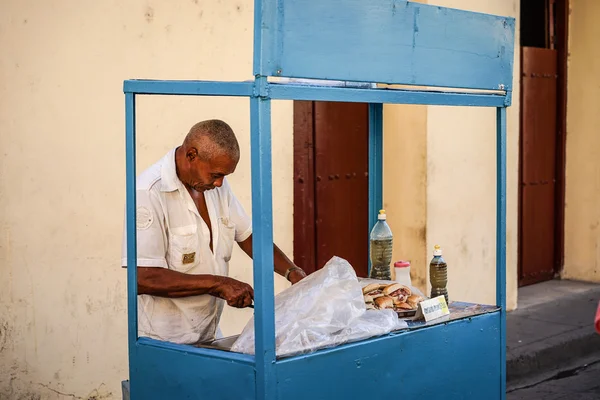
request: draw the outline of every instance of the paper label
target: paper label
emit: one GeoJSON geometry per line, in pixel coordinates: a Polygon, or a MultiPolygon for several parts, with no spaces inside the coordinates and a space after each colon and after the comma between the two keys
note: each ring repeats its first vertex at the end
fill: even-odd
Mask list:
{"type": "Polygon", "coordinates": [[[447,304],[446,305],[445,297],[442,295],[437,297],[420,302],[414,319],[423,319],[427,322],[450,314],[447,304]]]}

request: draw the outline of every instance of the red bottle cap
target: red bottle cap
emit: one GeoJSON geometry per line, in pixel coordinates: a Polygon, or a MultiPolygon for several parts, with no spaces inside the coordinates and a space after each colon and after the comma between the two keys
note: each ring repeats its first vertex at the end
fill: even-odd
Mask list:
{"type": "Polygon", "coordinates": [[[410,262],[408,261],[398,261],[394,263],[394,267],[397,268],[401,268],[410,267],[410,262]]]}

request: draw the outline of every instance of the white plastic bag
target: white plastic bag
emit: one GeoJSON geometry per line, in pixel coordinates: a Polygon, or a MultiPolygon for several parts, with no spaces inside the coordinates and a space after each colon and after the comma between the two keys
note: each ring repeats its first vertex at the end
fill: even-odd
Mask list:
{"type": "MultiPolygon", "coordinates": [[[[383,335],[406,326],[405,321],[399,321],[397,316],[392,310],[366,311],[361,286],[353,269],[347,261],[338,257],[333,257],[323,268],[308,276],[298,283],[283,291],[275,297],[275,333],[276,355],[282,357],[312,352],[321,348],[330,347],[375,336],[383,335]]],[[[254,355],[254,320],[252,317],[230,350],[254,355]]]]}

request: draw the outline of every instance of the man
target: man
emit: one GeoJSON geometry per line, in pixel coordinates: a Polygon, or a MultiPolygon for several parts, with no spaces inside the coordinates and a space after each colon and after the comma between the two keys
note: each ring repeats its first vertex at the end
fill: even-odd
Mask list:
{"type": "MultiPolygon", "coordinates": [[[[235,240],[245,253],[252,257],[251,221],[232,191],[225,177],[234,172],[240,157],[239,144],[229,124],[219,120],[208,120],[196,124],[190,130],[181,146],[170,151],[158,162],[143,172],[137,179],[138,303],[139,335],[165,341],[186,344],[193,344],[214,339],[225,301],[230,306],[241,308],[250,306],[253,301],[253,290],[250,285],[228,277],[230,260],[235,240]]],[[[293,264],[278,247],[274,245],[274,269],[294,284],[306,276],[303,270],[293,264]]],[[[122,265],[127,266],[126,237],[123,242],[123,254],[122,265]]]]}

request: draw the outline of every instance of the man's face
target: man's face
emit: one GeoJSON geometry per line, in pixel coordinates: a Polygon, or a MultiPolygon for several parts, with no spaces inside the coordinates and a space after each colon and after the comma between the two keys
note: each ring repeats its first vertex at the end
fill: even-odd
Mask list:
{"type": "Polygon", "coordinates": [[[188,157],[189,165],[189,178],[186,184],[198,192],[209,190],[222,186],[224,177],[234,172],[238,161],[224,154],[219,154],[208,160],[202,160],[199,156],[192,157],[188,157]]]}

